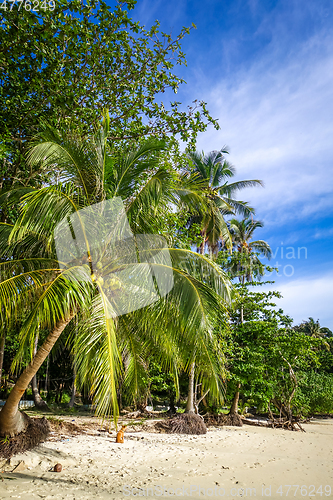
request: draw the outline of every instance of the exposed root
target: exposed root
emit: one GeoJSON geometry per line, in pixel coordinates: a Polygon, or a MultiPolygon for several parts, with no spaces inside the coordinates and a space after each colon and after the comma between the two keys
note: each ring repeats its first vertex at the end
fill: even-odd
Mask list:
{"type": "Polygon", "coordinates": [[[47,439],[50,431],[50,427],[47,419],[44,417],[40,419],[31,419],[26,430],[16,436],[9,438],[0,438],[0,458],[9,458],[16,454],[24,452],[33,448],[47,439]]]}
{"type": "Polygon", "coordinates": [[[241,416],[237,414],[225,414],[211,415],[207,414],[209,415],[205,415],[204,419],[205,423],[209,426],[236,426],[240,427],[243,426],[243,422],[241,416]]]}
{"type": "Polygon", "coordinates": [[[198,435],[202,434],[206,434],[207,430],[206,426],[202,417],[199,415],[192,413],[184,413],[175,417],[164,421],[158,422],[155,424],[155,428],[163,432],[170,433],[187,434],[198,435]]]}
{"type": "Polygon", "coordinates": [[[270,421],[270,425],[269,426],[273,428],[281,428],[293,431],[296,431],[301,430],[302,432],[306,432],[304,428],[301,425],[299,421],[300,419],[296,417],[292,417],[291,419],[285,418],[274,418],[274,419],[270,421]]]}

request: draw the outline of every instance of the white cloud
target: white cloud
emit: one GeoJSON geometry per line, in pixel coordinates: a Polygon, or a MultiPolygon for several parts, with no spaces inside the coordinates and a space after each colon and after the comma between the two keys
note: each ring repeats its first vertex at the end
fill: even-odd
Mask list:
{"type": "MultiPolygon", "coordinates": [[[[312,316],[315,320],[319,319],[322,326],[326,326],[333,330],[333,316],[332,309],[333,287],[333,273],[329,273],[321,277],[314,277],[306,279],[291,280],[278,285],[276,288],[282,293],[283,298],[277,301],[277,306],[282,308],[286,314],[290,315],[294,320],[294,324],[298,324],[312,316]]],[[[266,290],[268,288],[272,289],[272,286],[265,286],[266,290]]]]}
{"type": "Polygon", "coordinates": [[[199,137],[198,149],[209,151],[229,144],[231,151],[230,159],[237,169],[237,178],[262,178],[265,183],[265,189],[252,189],[241,192],[241,198],[248,200],[262,212],[266,214],[265,221],[276,224],[284,224],[287,219],[301,219],[310,215],[318,215],[333,211],[333,177],[332,173],[333,145],[333,38],[321,33],[293,52],[283,60],[279,59],[279,64],[268,54],[256,62],[246,71],[240,71],[234,75],[233,83],[222,81],[208,89],[204,98],[215,116],[220,118],[221,131],[210,130],[199,137]]]}
{"type": "Polygon", "coordinates": [[[314,239],[321,239],[319,240],[330,238],[333,236],[333,226],[332,228],[328,228],[324,230],[322,230],[318,229],[315,233],[314,235],[314,239]]]}

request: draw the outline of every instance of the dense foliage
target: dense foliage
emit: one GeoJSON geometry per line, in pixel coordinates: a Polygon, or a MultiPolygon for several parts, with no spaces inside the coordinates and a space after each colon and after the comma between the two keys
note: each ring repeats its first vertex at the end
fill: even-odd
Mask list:
{"type": "Polygon", "coordinates": [[[78,0],[63,0],[55,2],[55,10],[20,12],[16,4],[12,9],[3,10],[0,22],[1,37],[0,60],[0,95],[2,103],[0,117],[0,189],[7,189],[14,184],[27,185],[33,178],[36,182],[44,176],[37,165],[33,172],[25,166],[24,157],[28,141],[39,131],[42,120],[57,126],[63,120],[75,118],[82,130],[91,132],[99,121],[103,109],[108,109],[110,114],[110,127],[109,140],[114,147],[121,142],[134,141],[148,136],[180,138],[194,146],[198,132],[204,131],[210,122],[218,127],[217,121],[211,117],[204,102],[195,100],[185,111],[179,101],[166,102],[162,95],[176,94],[178,88],[184,81],[173,72],[174,66],[187,64],[180,44],[183,37],[190,33],[190,28],[185,28],[175,37],[161,31],[157,21],[149,30],[132,20],[128,14],[135,4],[133,0],[121,2],[113,10],[103,2],[94,0],[83,3],[78,0]]]}
{"type": "Polygon", "coordinates": [[[103,2],[61,0],[53,12],[20,14],[14,9],[5,12],[1,23],[0,78],[3,107],[0,113],[0,322],[0,396],[7,399],[5,414],[11,404],[12,427],[0,428],[3,435],[18,432],[16,407],[24,390],[26,398],[33,397],[28,384],[37,371],[37,387],[49,403],[61,404],[75,401],[81,404],[97,404],[98,413],[116,416],[122,407],[166,404],[174,410],[176,406],[221,412],[222,404],[245,413],[247,409],[290,417],[333,411],[333,333],[312,318],[297,326],[274,304],[280,293],[256,291],[267,268],[259,258],[271,256],[270,244],[253,236],[263,223],[253,219],[254,209],[234,195],[244,187],[262,185],[260,180],[229,182],[236,172],[226,159],[227,150],[204,153],[181,153],[177,138],[188,142],[192,150],[197,136],[210,123],[217,127],[203,102],[194,104],[185,112],[179,102],[162,103],[162,95],[184,82],[173,73],[173,66],[186,63],[179,41],[190,31],[185,27],[175,39],[159,30],[158,21],[148,30],[128,17],[134,1],[120,2],[113,11],[103,2]],[[141,234],[151,237],[150,259],[141,261],[153,271],[153,285],[158,288],[158,267],[171,270],[174,286],[149,304],[117,314],[122,294],[135,295],[135,287],[121,278],[124,269],[133,265],[127,244],[110,248],[112,230],[98,234],[98,219],[89,222],[89,232],[102,242],[94,263],[87,236],[84,249],[61,263],[56,250],[58,225],[66,221],[73,233],[73,221],[89,207],[104,207],[109,200],[118,200],[123,209],[137,257],[141,234]],[[168,252],[168,261],[158,261],[156,256],[161,249],[168,252]]]}

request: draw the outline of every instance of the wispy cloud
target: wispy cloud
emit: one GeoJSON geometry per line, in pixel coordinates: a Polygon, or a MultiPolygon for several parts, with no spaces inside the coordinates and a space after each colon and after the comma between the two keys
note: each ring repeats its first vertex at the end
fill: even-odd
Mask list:
{"type": "MultiPolygon", "coordinates": [[[[275,60],[270,53],[266,53],[246,71],[239,70],[232,82],[223,80],[208,89],[205,96],[210,108],[214,110],[214,116],[220,116],[221,131],[208,131],[199,140],[199,147],[207,151],[218,148],[227,142],[231,149],[231,158],[236,167],[240,178],[263,178],[266,188],[242,192],[242,198],[251,200],[252,204],[265,211],[267,222],[283,224],[288,220],[299,220],[313,214],[321,214],[333,211],[333,177],[331,173],[333,160],[333,85],[333,37],[325,32],[316,35],[295,50],[291,50],[285,59],[275,60]]],[[[271,50],[275,53],[274,45],[271,50]]]]}
{"type": "Polygon", "coordinates": [[[314,239],[323,239],[332,238],[333,234],[333,227],[331,228],[323,229],[319,229],[315,232],[314,237],[314,239]]]}
{"type": "MultiPolygon", "coordinates": [[[[276,278],[276,288],[282,291],[284,297],[279,305],[299,323],[311,315],[333,329],[331,306],[333,292],[332,257],[329,239],[333,239],[332,227],[333,209],[333,34],[332,30],[333,18],[332,0],[313,1],[309,0],[277,0],[271,3],[264,0],[216,0],[187,2],[183,0],[167,2],[139,0],[140,18],[149,24],[155,17],[159,18],[165,31],[194,23],[199,27],[181,42],[188,59],[188,68],[177,67],[176,73],[185,78],[189,85],[179,88],[177,99],[187,105],[196,98],[206,101],[213,116],[220,119],[221,131],[215,131],[212,127],[198,138],[198,148],[208,152],[227,144],[230,148],[230,160],[236,166],[238,179],[258,178],[265,181],[265,189],[257,188],[241,191],[238,196],[256,208],[258,218],[264,220],[265,226],[255,237],[265,239],[270,243],[276,256],[270,263],[280,266],[280,273],[276,278]],[[307,258],[287,259],[286,254],[288,245],[307,248],[307,258]],[[284,257],[280,256],[282,245],[285,249],[284,257]],[[290,270],[292,265],[294,272],[289,278],[290,270]]],[[[169,95],[163,94],[163,100],[168,100],[169,95]]]]}

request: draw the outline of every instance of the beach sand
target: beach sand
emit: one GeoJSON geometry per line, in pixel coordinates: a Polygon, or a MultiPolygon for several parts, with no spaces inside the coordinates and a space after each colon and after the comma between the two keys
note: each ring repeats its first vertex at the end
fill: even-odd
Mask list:
{"type": "Polygon", "coordinates": [[[126,431],[124,444],[115,444],[115,431],[109,433],[96,427],[76,436],[54,435],[45,443],[34,450],[13,458],[1,468],[0,499],[76,499],[115,499],[141,496],[160,497],[220,498],[269,497],[274,500],[288,497],[297,498],[333,498],[333,420],[322,420],[304,425],[306,432],[295,432],[253,426],[210,428],[206,435],[196,436],[159,434],[147,432],[136,432],[133,427],[126,431]],[[62,472],[58,473],[51,471],[56,463],[62,463],[62,472]]]}

